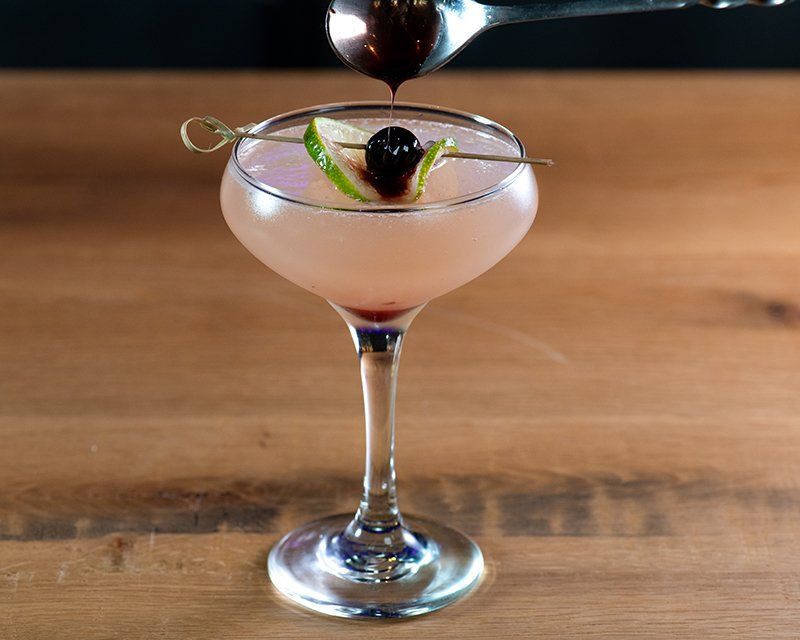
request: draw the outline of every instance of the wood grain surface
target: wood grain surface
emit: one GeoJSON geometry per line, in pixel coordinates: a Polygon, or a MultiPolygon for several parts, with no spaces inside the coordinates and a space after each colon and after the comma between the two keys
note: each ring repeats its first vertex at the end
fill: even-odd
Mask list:
{"type": "Polygon", "coordinates": [[[438,613],[400,624],[339,622],[294,608],[275,594],[265,578],[265,553],[283,531],[314,517],[355,508],[359,489],[363,441],[356,362],[344,325],[327,305],[265,269],[237,243],[220,218],[217,190],[226,155],[193,157],[178,143],[177,128],[185,117],[209,113],[239,124],[310,104],[385,97],[380,85],[349,73],[3,73],[0,77],[0,468],[0,638],[12,640],[344,638],[798,638],[800,630],[800,74],[669,74],[442,73],[402,88],[401,97],[482,113],[515,129],[535,155],[557,158],[557,168],[539,171],[542,205],[533,231],[511,256],[482,278],[428,306],[409,333],[400,385],[398,457],[402,508],[446,520],[475,536],[488,558],[488,575],[474,596],[438,613]]]}

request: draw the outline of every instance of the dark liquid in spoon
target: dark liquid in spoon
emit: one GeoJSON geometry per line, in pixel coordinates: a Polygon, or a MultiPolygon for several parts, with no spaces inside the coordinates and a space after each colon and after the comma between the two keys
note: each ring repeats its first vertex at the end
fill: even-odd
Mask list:
{"type": "Polygon", "coordinates": [[[440,36],[437,2],[433,0],[375,0],[365,18],[367,33],[366,46],[349,55],[353,60],[367,75],[385,82],[390,88],[393,102],[399,87],[403,82],[416,76],[432,51],[440,36]]]}

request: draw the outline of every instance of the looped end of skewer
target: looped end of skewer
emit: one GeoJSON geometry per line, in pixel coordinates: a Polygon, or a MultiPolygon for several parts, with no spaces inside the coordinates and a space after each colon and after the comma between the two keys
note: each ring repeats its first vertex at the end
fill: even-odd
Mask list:
{"type": "Polygon", "coordinates": [[[180,132],[181,139],[183,143],[188,149],[194,153],[210,153],[214,152],[228,144],[233,142],[242,137],[254,126],[251,124],[240,127],[234,130],[218,119],[212,116],[191,117],[181,125],[180,132]],[[216,144],[208,147],[199,147],[192,141],[189,135],[188,130],[189,125],[195,122],[211,133],[222,137],[216,144]]]}

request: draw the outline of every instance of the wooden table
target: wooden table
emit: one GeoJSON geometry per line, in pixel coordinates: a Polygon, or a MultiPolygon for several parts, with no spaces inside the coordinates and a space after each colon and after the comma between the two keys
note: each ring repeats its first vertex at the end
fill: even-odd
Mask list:
{"type": "Polygon", "coordinates": [[[442,612],[390,627],[322,618],[284,603],[265,580],[265,553],[282,532],[313,517],[354,508],[359,489],[363,441],[355,358],[342,322],[324,303],[261,267],[231,236],[218,212],[217,188],[226,155],[193,157],[178,143],[177,126],[187,116],[211,113],[237,124],[326,100],[383,98],[381,86],[350,73],[64,74],[6,72],[0,76],[0,296],[0,637],[7,639],[123,639],[398,638],[800,638],[800,77],[796,74],[440,74],[402,89],[402,98],[450,105],[496,118],[518,132],[534,154],[557,158],[558,168],[539,171],[542,203],[534,231],[504,263],[465,288],[434,302],[415,323],[406,346],[399,404],[398,465],[404,510],[443,518],[476,537],[489,560],[486,580],[472,597],[442,612]]]}

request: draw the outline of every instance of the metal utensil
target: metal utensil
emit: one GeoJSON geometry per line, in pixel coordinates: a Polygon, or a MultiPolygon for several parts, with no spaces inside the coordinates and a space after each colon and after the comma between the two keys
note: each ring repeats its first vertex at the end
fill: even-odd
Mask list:
{"type": "Polygon", "coordinates": [[[395,89],[403,81],[425,75],[447,64],[476,37],[488,29],[505,24],[559,18],[678,9],[699,5],[715,8],[732,8],[746,5],[771,6],[786,4],[792,0],[542,0],[521,5],[501,6],[480,3],[475,0],[332,0],[327,15],[326,27],[330,44],[342,61],[357,71],[385,81],[395,89]]]}

